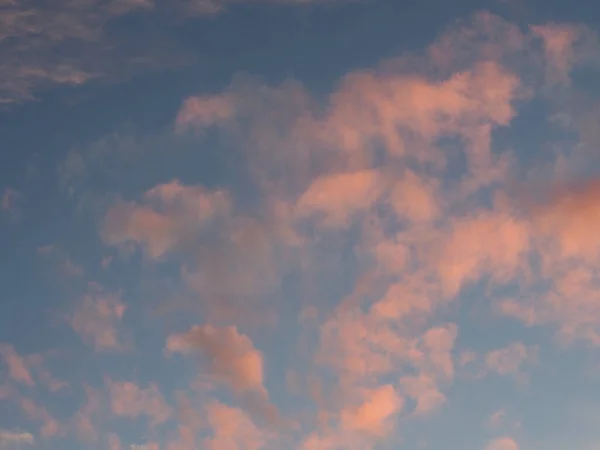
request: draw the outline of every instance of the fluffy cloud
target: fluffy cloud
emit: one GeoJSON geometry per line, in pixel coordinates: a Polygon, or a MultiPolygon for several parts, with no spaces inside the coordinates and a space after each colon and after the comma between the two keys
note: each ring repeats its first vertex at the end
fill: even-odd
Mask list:
{"type": "Polygon", "coordinates": [[[183,334],[174,334],[168,337],[166,347],[169,351],[187,354],[199,352],[207,357],[211,363],[211,371],[213,375],[225,382],[233,389],[237,391],[245,391],[249,390],[266,393],[263,383],[263,354],[255,348],[251,340],[246,336],[239,333],[235,327],[217,328],[210,325],[202,326],[196,325],[183,334]]]}
{"type": "Polygon", "coordinates": [[[209,450],[239,450],[243,449],[254,450],[258,450],[264,448],[269,435],[257,427],[250,418],[241,410],[237,408],[233,408],[218,402],[213,402],[206,406],[208,421],[213,433],[211,437],[206,438],[203,442],[203,447],[209,450]]]}
{"type": "Polygon", "coordinates": [[[341,415],[341,424],[344,429],[353,430],[378,436],[385,436],[390,433],[393,428],[393,424],[391,420],[403,407],[403,399],[398,394],[392,385],[384,385],[368,393],[363,403],[356,407],[342,410],[341,415]]]}

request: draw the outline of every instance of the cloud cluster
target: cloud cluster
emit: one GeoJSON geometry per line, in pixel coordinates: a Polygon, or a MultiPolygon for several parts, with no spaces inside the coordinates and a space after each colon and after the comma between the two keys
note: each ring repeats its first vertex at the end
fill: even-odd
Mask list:
{"type": "MultiPolygon", "coordinates": [[[[520,194],[524,162],[518,153],[497,144],[496,135],[508,132],[526,101],[570,88],[573,69],[596,62],[599,51],[594,33],[585,27],[556,24],[533,26],[524,31],[492,14],[482,13],[442,35],[422,56],[403,57],[345,75],[323,102],[294,80],[271,87],[252,77],[237,77],[223,93],[194,95],[184,101],[174,121],[177,135],[193,132],[200,141],[207,130],[216,126],[239,151],[239,160],[255,191],[250,196],[239,179],[213,188],[169,179],[127,200],[117,200],[109,206],[99,228],[102,243],[110,249],[135,248],[143,255],[142,265],[154,275],[164,270],[198,307],[181,333],[170,326],[163,339],[169,365],[174,354],[197,357],[196,380],[177,396],[177,408],[156,381],[136,383],[106,375],[102,392],[86,387],[87,401],[64,425],[27,396],[15,395],[22,411],[42,426],[40,434],[48,439],[73,432],[83,441],[106,444],[113,450],[124,448],[122,437],[101,432],[106,417],[132,419],[145,416],[153,434],[145,448],[230,450],[243,449],[295,448],[299,450],[368,449],[399,442],[402,424],[436,415],[448,404],[450,387],[459,380],[521,376],[538,362],[538,346],[510,336],[500,345],[482,341],[473,352],[461,338],[467,291],[491,320],[517,319],[526,327],[550,325],[564,343],[600,344],[600,322],[598,265],[600,256],[598,182],[544,184],[541,196],[520,194]],[[295,405],[272,379],[286,362],[295,367],[290,383],[300,398],[295,405]]],[[[124,352],[136,349],[122,322],[128,310],[121,291],[113,292],[93,283],[68,316],[68,322],[85,344],[99,353],[124,352]]],[[[37,385],[35,365],[3,343],[0,348],[12,384],[23,390],[37,385]]],[[[109,2],[110,15],[158,7],[148,2],[109,2]]],[[[488,450],[519,450],[519,444],[509,436],[481,443],[488,450]]],[[[198,11],[215,11],[228,2],[195,2],[198,11]]],[[[561,160],[550,155],[549,164],[555,168],[561,160]]]]}

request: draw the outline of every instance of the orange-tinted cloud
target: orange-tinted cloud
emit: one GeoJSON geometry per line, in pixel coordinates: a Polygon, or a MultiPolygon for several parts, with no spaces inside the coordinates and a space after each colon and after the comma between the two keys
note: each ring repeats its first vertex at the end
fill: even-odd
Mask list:
{"type": "Polygon", "coordinates": [[[341,425],[345,429],[377,436],[382,437],[390,433],[393,429],[393,419],[402,408],[404,403],[403,399],[396,391],[393,385],[387,384],[367,392],[363,401],[358,407],[347,407],[341,411],[341,425]]]}
{"type": "Polygon", "coordinates": [[[530,233],[529,224],[506,213],[483,213],[455,219],[451,223],[451,228],[447,234],[442,234],[439,242],[434,252],[437,271],[445,293],[451,297],[455,296],[466,283],[477,281],[485,274],[491,275],[492,280],[503,283],[525,272],[528,265],[528,259],[530,247],[530,233]]]}
{"type": "Polygon", "coordinates": [[[540,266],[537,273],[541,282],[545,283],[546,287],[525,286],[518,297],[505,299],[498,305],[498,309],[504,314],[518,318],[528,325],[554,324],[558,326],[560,338],[566,343],[581,339],[600,346],[600,311],[597,292],[600,281],[596,275],[595,267],[599,260],[600,243],[596,231],[600,216],[596,198],[598,191],[598,183],[594,180],[581,184],[561,186],[557,189],[551,189],[545,200],[530,209],[530,221],[535,232],[532,236],[540,262],[540,266]]]}

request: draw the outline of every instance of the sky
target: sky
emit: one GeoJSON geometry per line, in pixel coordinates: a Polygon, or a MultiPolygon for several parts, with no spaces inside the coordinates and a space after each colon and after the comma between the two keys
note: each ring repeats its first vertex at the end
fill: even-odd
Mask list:
{"type": "Polygon", "coordinates": [[[474,0],[401,2],[396,0],[0,0],[0,450],[600,450],[600,84],[600,7],[591,1],[525,0],[474,0]]]}

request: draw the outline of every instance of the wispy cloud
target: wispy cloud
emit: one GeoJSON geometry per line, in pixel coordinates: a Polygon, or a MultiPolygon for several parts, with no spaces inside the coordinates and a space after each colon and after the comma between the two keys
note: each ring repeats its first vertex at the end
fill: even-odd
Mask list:
{"type": "Polygon", "coordinates": [[[35,441],[33,435],[30,433],[22,431],[13,431],[2,429],[0,429],[0,448],[8,450],[21,448],[22,446],[29,445],[33,445],[35,441]]]}

